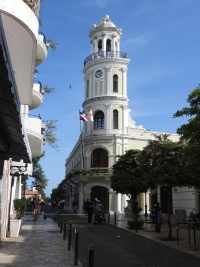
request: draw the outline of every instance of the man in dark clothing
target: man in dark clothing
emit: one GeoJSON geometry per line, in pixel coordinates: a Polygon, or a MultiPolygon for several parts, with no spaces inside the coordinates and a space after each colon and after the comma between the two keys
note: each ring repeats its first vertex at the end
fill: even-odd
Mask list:
{"type": "Polygon", "coordinates": [[[88,203],[88,209],[87,207],[88,217],[88,223],[92,223],[92,217],[94,209],[94,208],[92,200],[91,199],[88,203]]]}

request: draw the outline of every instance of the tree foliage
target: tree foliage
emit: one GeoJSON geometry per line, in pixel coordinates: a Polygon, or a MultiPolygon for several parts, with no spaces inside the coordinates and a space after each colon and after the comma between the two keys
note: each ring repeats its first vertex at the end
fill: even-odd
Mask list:
{"type": "Polygon", "coordinates": [[[184,124],[177,129],[177,133],[180,134],[182,142],[187,144],[187,152],[186,150],[188,163],[187,165],[190,171],[193,175],[193,182],[196,187],[200,188],[200,179],[198,178],[200,171],[200,85],[194,89],[189,95],[187,99],[188,104],[189,102],[189,107],[185,107],[180,110],[177,111],[174,115],[174,117],[180,117],[184,116],[188,117],[188,123],[184,124]]]}
{"type": "Polygon", "coordinates": [[[141,151],[137,150],[128,150],[124,155],[120,156],[117,162],[113,165],[112,170],[113,168],[113,173],[111,177],[111,187],[118,193],[125,194],[131,198],[131,195],[136,195],[141,192],[145,192],[148,188],[143,179],[142,179],[140,167],[140,157],[141,151]]]}
{"type": "Polygon", "coordinates": [[[32,177],[35,178],[33,182],[32,181],[32,186],[35,186],[40,193],[40,194],[44,194],[44,191],[46,187],[48,184],[48,179],[47,179],[40,163],[39,162],[42,156],[41,157],[33,158],[32,162],[33,164],[33,170],[32,177]]]}
{"type": "Polygon", "coordinates": [[[191,185],[192,181],[191,181],[189,172],[187,170],[187,160],[185,152],[185,145],[178,142],[174,142],[168,139],[168,135],[165,134],[157,136],[157,140],[150,140],[147,146],[143,149],[142,154],[142,158],[140,167],[144,170],[144,176],[149,180],[149,184],[154,187],[160,186],[167,192],[168,198],[167,200],[168,204],[168,217],[169,235],[169,239],[171,239],[172,230],[171,221],[170,217],[172,208],[171,205],[170,197],[173,187],[179,187],[191,185]]]}
{"type": "Polygon", "coordinates": [[[191,184],[190,176],[186,169],[187,158],[186,157],[185,150],[186,146],[178,142],[174,142],[168,139],[168,134],[157,136],[157,140],[150,140],[147,146],[143,149],[142,154],[141,169],[143,169],[143,172],[149,181],[149,185],[154,188],[158,186],[169,187],[186,186],[191,184]]]}
{"type": "Polygon", "coordinates": [[[57,144],[58,139],[57,138],[56,134],[57,128],[56,124],[57,120],[48,120],[43,122],[47,123],[46,124],[45,129],[43,133],[46,138],[46,140],[49,146],[53,147],[51,148],[56,148],[58,147],[57,144]]]}

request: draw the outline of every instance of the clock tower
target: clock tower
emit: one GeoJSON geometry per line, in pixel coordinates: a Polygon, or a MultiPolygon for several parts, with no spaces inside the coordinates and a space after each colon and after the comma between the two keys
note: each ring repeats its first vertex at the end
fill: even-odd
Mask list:
{"type": "MultiPolygon", "coordinates": [[[[87,114],[91,109],[94,117],[94,122],[92,126],[92,130],[95,135],[125,134],[127,133],[129,111],[128,109],[127,86],[127,66],[130,60],[127,57],[127,53],[120,51],[120,39],[122,34],[122,30],[116,27],[107,14],[102,19],[99,24],[93,25],[93,29],[91,29],[89,34],[90,40],[91,54],[85,59],[83,72],[85,76],[84,77],[85,90],[83,108],[87,114]]],[[[83,129],[83,133],[86,134],[91,130],[90,125],[86,125],[83,129]]]]}

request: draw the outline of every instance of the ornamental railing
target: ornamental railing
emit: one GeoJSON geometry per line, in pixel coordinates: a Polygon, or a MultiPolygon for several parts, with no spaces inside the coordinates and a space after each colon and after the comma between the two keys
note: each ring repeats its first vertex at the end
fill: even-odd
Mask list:
{"type": "Polygon", "coordinates": [[[38,17],[39,16],[40,4],[40,0],[23,0],[30,8],[36,15],[38,17]]]}
{"type": "Polygon", "coordinates": [[[127,58],[127,54],[126,52],[116,51],[108,51],[110,52],[103,51],[99,51],[101,52],[97,52],[90,55],[84,60],[84,66],[88,63],[94,60],[104,58],[127,58]]]}

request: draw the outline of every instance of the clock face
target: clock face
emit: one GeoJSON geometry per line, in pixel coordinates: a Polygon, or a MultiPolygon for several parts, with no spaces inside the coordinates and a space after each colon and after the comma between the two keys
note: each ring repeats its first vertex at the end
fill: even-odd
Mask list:
{"type": "Polygon", "coordinates": [[[102,75],[103,74],[101,70],[97,70],[95,74],[96,79],[97,78],[100,78],[102,75]]]}

